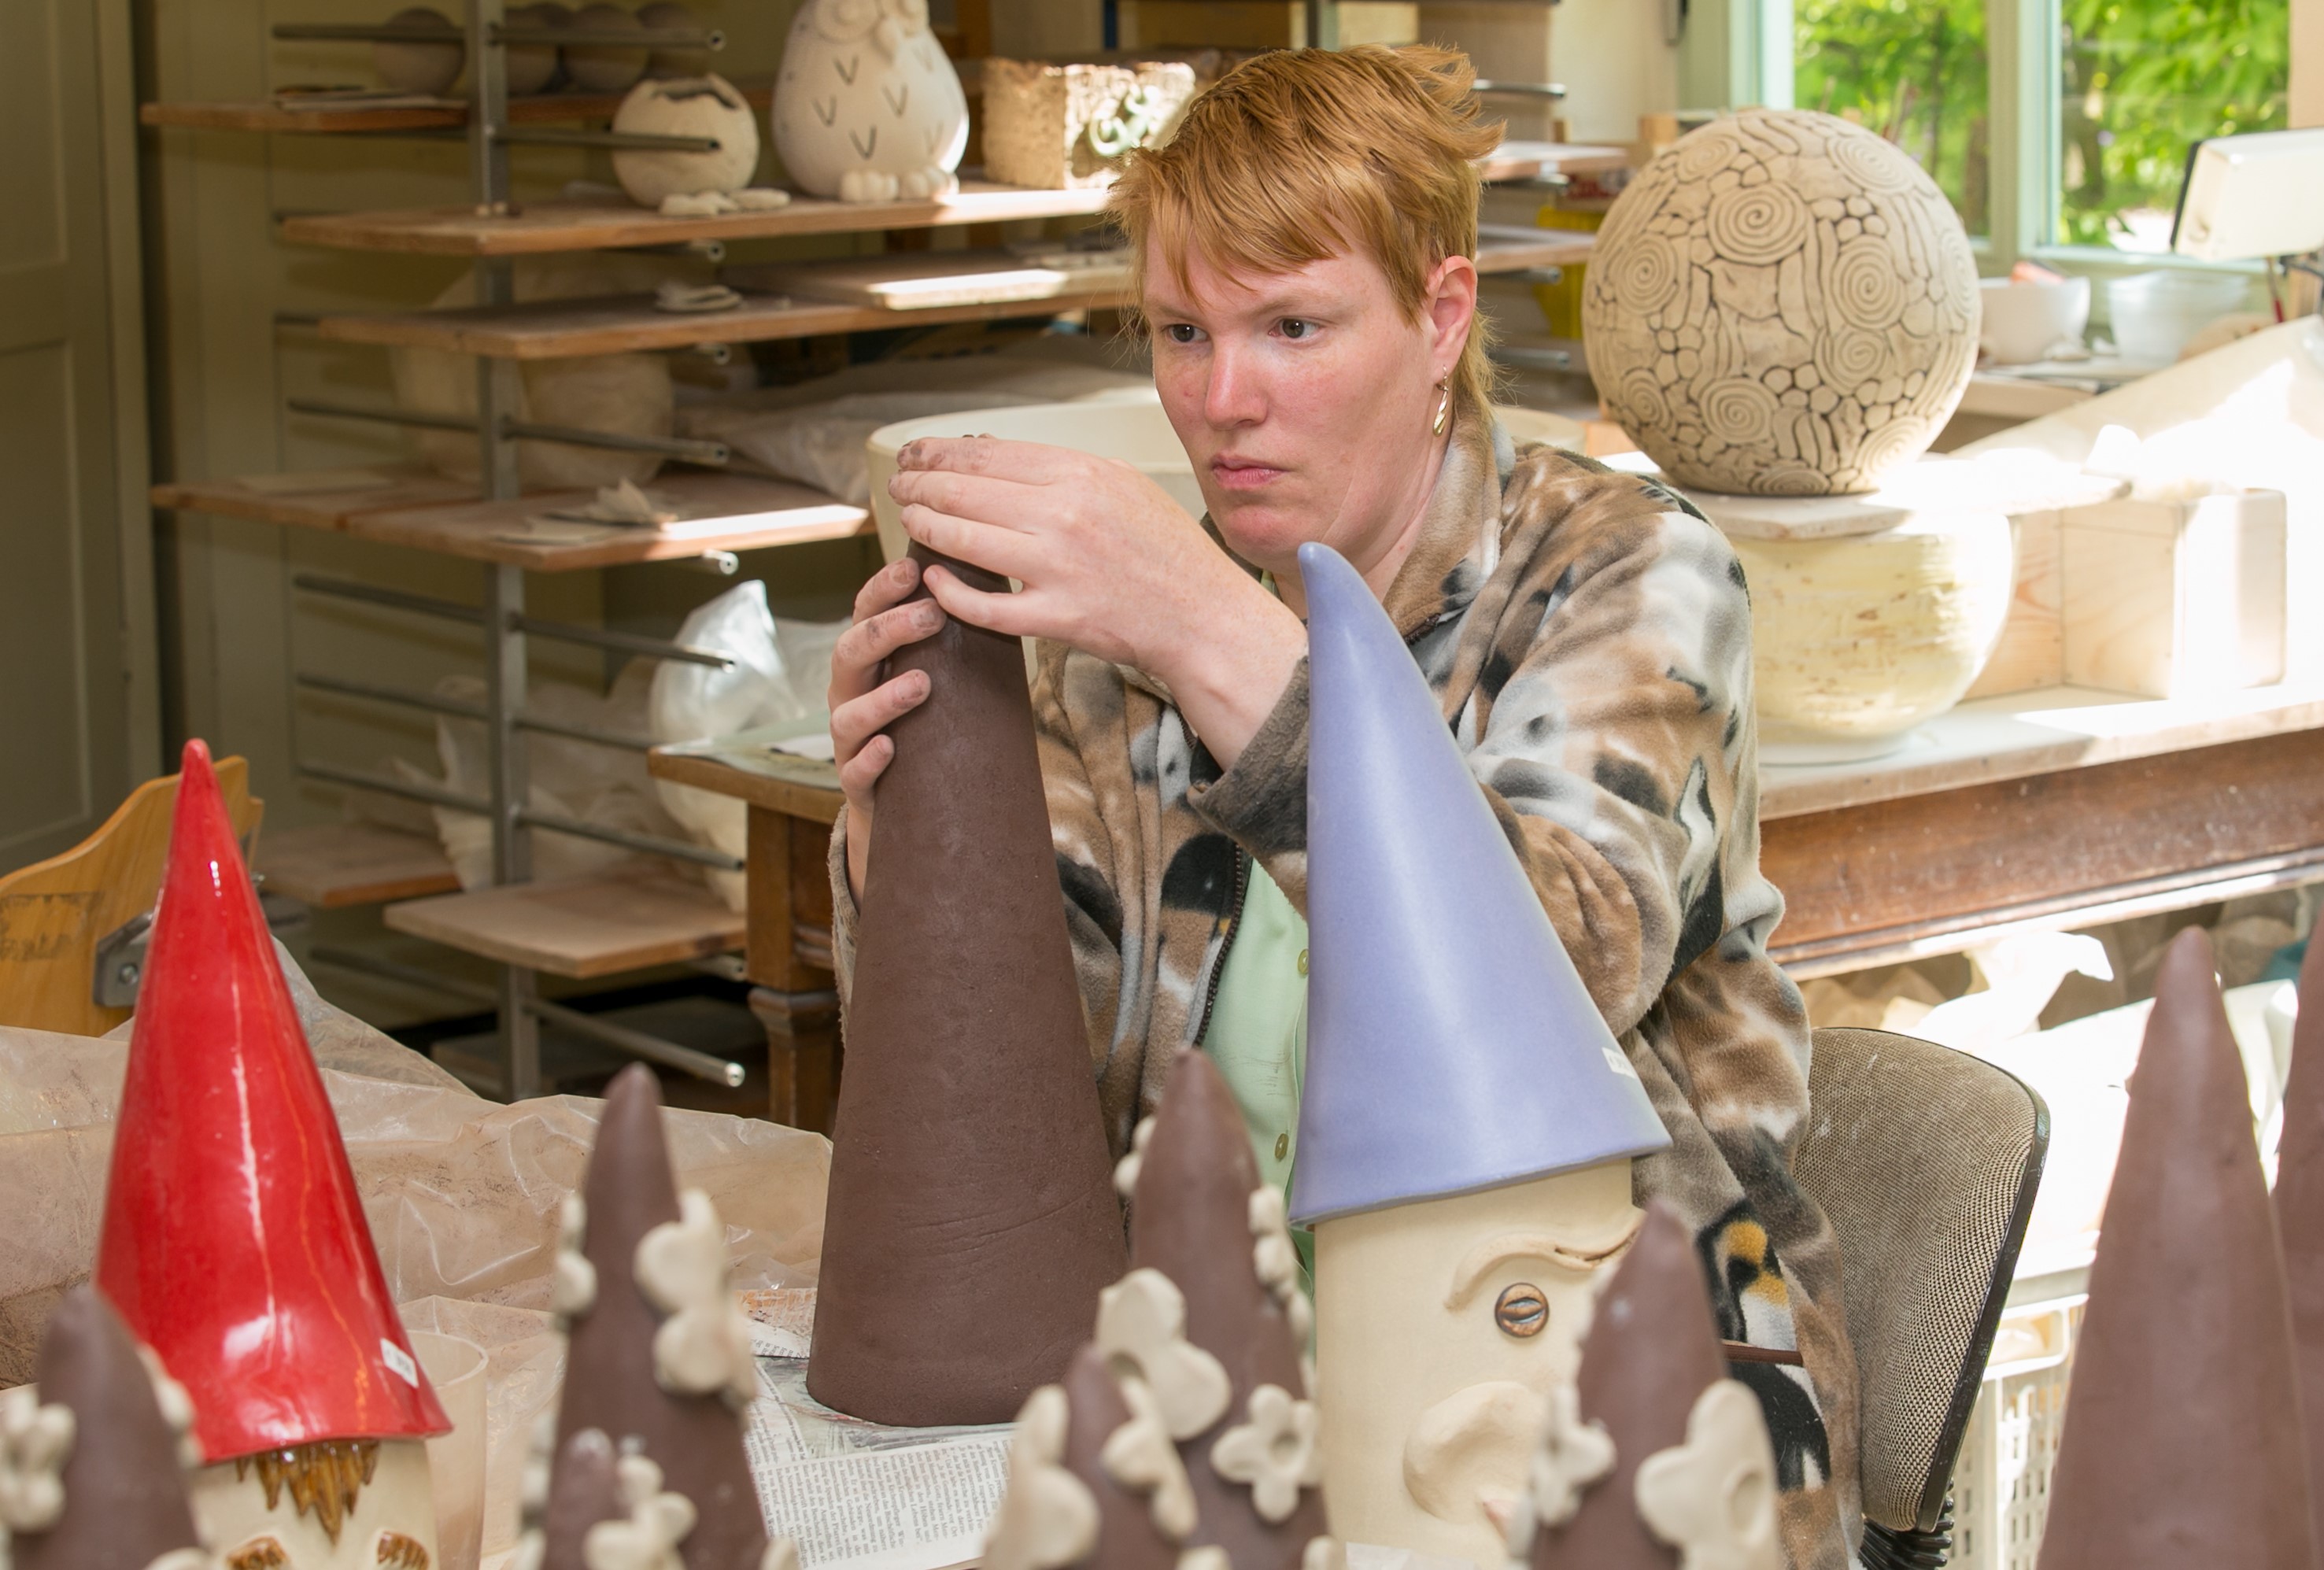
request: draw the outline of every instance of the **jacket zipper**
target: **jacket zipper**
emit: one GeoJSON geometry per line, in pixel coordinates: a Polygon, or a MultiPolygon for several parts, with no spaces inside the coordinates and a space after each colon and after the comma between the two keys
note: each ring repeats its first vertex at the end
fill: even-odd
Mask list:
{"type": "Polygon", "coordinates": [[[1204,1009],[1191,1044],[1198,1050],[1202,1048],[1222,981],[1224,971],[1233,942],[1240,930],[1240,920],[1247,893],[1249,854],[1237,846],[1232,891],[1227,926],[1208,986],[1204,1009]]]}

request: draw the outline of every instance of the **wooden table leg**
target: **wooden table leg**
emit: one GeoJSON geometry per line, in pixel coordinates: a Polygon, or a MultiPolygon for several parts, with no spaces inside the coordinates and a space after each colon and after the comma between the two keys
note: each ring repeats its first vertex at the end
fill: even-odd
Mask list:
{"type": "Polygon", "coordinates": [[[829,826],[754,805],[749,808],[747,852],[748,919],[745,966],[753,988],[749,1002],[769,1035],[769,1113],[770,1120],[827,1134],[831,1130],[840,1071],[839,1011],[830,958],[831,900],[825,854],[829,826]]]}

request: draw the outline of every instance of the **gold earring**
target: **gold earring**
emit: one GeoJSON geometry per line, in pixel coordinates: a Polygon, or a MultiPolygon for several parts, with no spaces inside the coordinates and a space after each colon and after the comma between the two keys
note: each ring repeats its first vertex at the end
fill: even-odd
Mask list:
{"type": "Polygon", "coordinates": [[[1434,385],[1443,394],[1431,426],[1432,435],[1443,436],[1449,426],[1450,413],[1449,375],[1434,385]]]}

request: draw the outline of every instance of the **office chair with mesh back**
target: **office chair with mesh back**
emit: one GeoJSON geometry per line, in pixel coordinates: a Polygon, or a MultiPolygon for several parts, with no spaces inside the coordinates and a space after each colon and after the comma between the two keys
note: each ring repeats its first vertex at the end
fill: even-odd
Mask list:
{"type": "Polygon", "coordinates": [[[1813,1032],[1810,1128],[1795,1159],[1797,1179],[1830,1216],[1840,1245],[1849,1334],[1859,1368],[1865,1539],[1861,1562],[1871,1570],[1935,1570],[1950,1553],[1950,1483],[2025,1233],[2049,1141],[2049,1111],[2037,1093],[2005,1071],[1955,1049],[1876,1030],[1827,1029],[1813,1032]]]}

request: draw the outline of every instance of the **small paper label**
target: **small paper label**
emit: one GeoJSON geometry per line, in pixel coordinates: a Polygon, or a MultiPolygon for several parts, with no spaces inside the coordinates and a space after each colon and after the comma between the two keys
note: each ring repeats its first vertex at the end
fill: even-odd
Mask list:
{"type": "Polygon", "coordinates": [[[383,1359],[390,1370],[416,1390],[420,1382],[418,1366],[410,1353],[386,1338],[382,1338],[380,1344],[383,1359]]]}
{"type": "Polygon", "coordinates": [[[1634,1067],[1618,1047],[1605,1046],[1602,1050],[1610,1067],[1619,1075],[1636,1079],[1637,1076],[1634,1067]]]}

